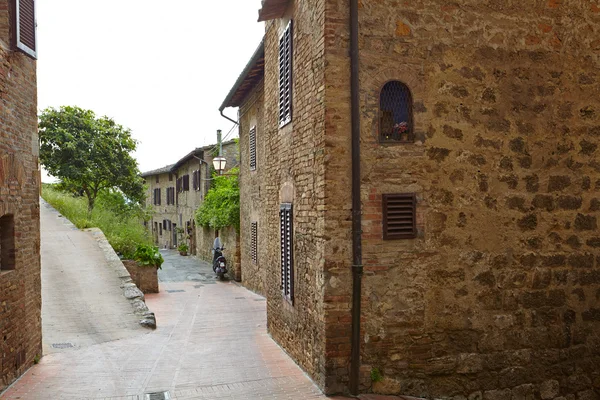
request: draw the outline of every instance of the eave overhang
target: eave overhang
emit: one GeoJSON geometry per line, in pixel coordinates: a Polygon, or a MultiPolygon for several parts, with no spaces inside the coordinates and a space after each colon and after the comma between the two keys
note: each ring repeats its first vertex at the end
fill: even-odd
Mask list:
{"type": "Polygon", "coordinates": [[[228,107],[239,107],[254,88],[264,77],[264,37],[250,60],[238,78],[225,99],[219,109],[221,112],[228,107]]]}
{"type": "Polygon", "coordinates": [[[262,0],[262,7],[259,11],[259,15],[258,22],[266,21],[283,17],[284,14],[291,0],[262,0]]]}

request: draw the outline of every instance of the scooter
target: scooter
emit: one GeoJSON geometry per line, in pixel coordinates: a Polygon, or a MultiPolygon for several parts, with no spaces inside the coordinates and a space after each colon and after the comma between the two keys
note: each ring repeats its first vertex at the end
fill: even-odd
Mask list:
{"type": "Polygon", "coordinates": [[[213,270],[216,274],[219,280],[224,280],[224,275],[228,272],[227,267],[227,262],[222,252],[225,249],[221,242],[219,237],[217,237],[214,242],[213,247],[213,270]]]}

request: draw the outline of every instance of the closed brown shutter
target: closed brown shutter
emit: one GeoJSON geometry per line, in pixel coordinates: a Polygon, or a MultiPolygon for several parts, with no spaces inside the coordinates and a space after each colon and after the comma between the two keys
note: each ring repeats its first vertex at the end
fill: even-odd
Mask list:
{"type": "Polygon", "coordinates": [[[184,175],[183,178],[183,191],[189,191],[189,175],[184,175]]]}
{"type": "Polygon", "coordinates": [[[257,264],[257,248],[258,244],[257,239],[257,233],[258,223],[256,222],[252,222],[251,225],[251,257],[253,264],[257,264]]]}
{"type": "Polygon", "coordinates": [[[406,193],[402,194],[383,194],[383,240],[404,239],[408,239],[415,238],[417,234],[416,223],[416,197],[414,193],[406,193]]]}
{"type": "Polygon", "coordinates": [[[13,7],[14,7],[13,32],[13,37],[14,49],[21,51],[34,59],[37,59],[36,17],[35,16],[36,7],[35,0],[14,0],[13,7]]]}
{"type": "Polygon", "coordinates": [[[279,42],[279,125],[281,127],[292,121],[292,78],[293,30],[293,22],[290,20],[279,42]]]}
{"type": "Polygon", "coordinates": [[[291,203],[285,203],[280,206],[280,218],[281,240],[281,287],[284,297],[293,303],[294,297],[294,282],[293,259],[293,208],[291,203]]]}
{"type": "Polygon", "coordinates": [[[256,163],[257,165],[256,158],[256,127],[254,127],[250,130],[249,135],[249,164],[250,170],[256,170],[256,163]]]}

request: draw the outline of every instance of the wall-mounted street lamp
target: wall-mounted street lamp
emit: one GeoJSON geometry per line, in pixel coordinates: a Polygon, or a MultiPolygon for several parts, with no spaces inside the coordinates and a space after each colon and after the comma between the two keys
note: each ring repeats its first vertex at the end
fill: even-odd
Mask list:
{"type": "Polygon", "coordinates": [[[213,158],[213,166],[216,171],[220,174],[225,170],[226,166],[226,160],[224,157],[220,156],[213,158]]]}

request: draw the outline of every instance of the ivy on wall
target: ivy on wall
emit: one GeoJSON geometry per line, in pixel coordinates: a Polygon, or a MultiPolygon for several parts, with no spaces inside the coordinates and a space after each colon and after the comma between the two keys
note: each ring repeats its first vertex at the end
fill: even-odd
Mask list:
{"type": "Polygon", "coordinates": [[[240,226],[240,209],[239,172],[239,168],[236,167],[228,171],[226,175],[220,175],[213,174],[213,184],[211,188],[208,192],[203,202],[196,212],[196,221],[198,225],[215,229],[221,229],[230,226],[234,226],[239,233],[240,226]]]}

